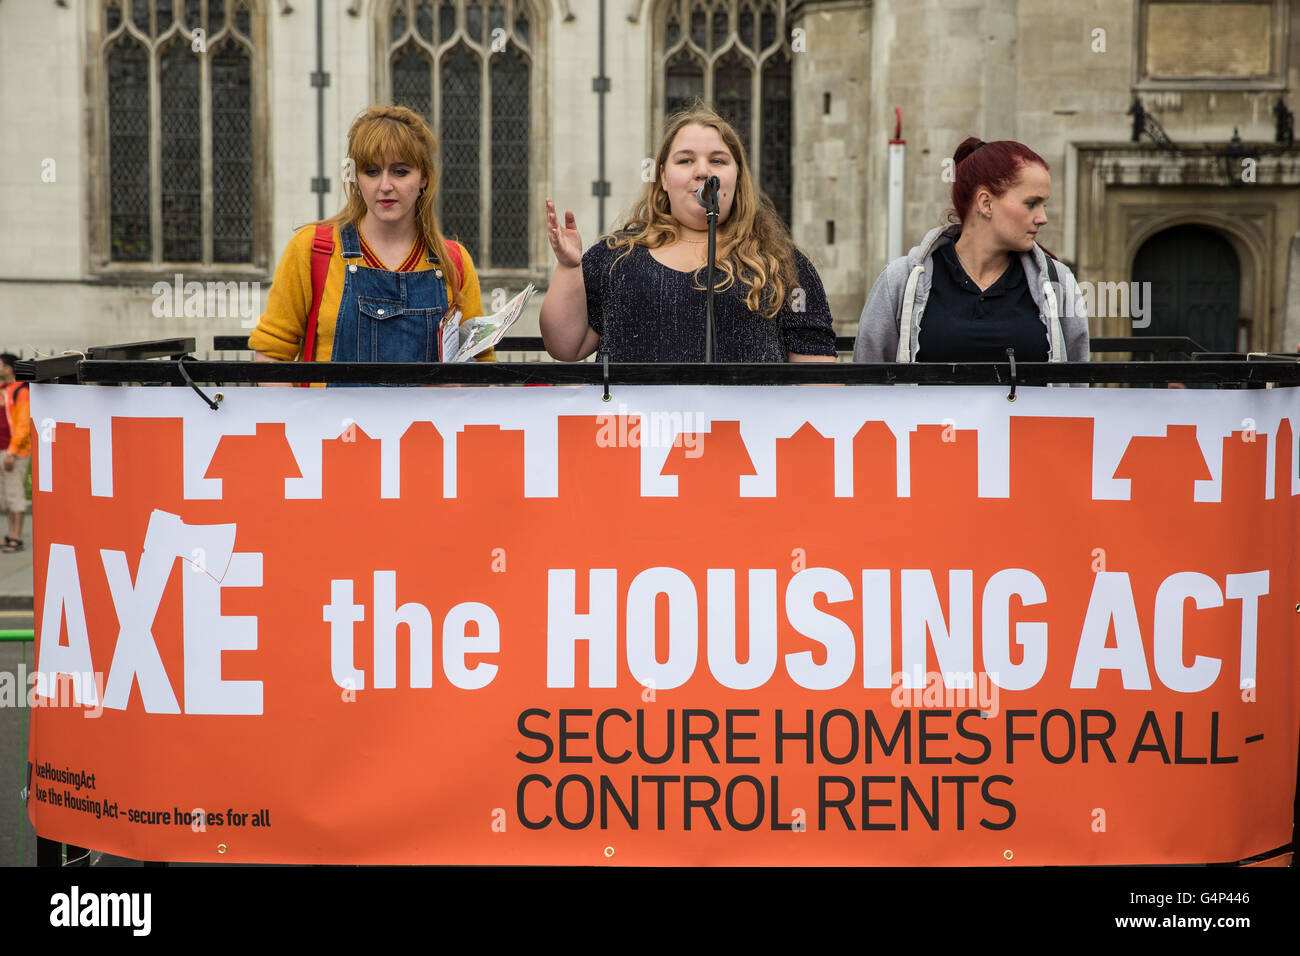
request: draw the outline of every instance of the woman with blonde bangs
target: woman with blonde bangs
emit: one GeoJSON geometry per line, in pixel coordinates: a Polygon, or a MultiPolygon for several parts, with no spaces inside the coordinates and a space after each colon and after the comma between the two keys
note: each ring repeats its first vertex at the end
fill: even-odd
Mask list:
{"type": "MultiPolygon", "coordinates": [[[[425,121],[407,107],[374,106],[359,116],[348,131],[348,154],[355,174],[346,185],[345,208],[331,219],[300,228],[284,252],[274,276],[266,311],[248,340],[258,361],[438,361],[438,323],[447,312],[459,310],[462,322],[482,314],[481,292],[473,263],[465,247],[443,237],[433,212],[437,186],[436,141],[425,121]],[[308,318],[313,305],[312,256],[328,256],[328,265],[320,295],[313,354],[303,355],[308,318]]],[[[490,349],[477,359],[494,360],[490,349]]]]}
{"type": "Polygon", "coordinates": [[[733,128],[713,111],[700,104],[671,118],[656,158],[655,174],[626,223],[584,252],[574,217],[568,210],[561,226],[552,200],[547,200],[548,236],[558,263],[541,310],[540,327],[549,354],[562,361],[582,360],[601,346],[615,362],[690,362],[704,359],[707,219],[696,194],[710,175],[720,180],[715,275],[715,357],[723,362],[835,361],[835,342],[831,317],[821,281],[808,259],[797,249],[769,201],[754,186],[743,147],[733,128]]]}

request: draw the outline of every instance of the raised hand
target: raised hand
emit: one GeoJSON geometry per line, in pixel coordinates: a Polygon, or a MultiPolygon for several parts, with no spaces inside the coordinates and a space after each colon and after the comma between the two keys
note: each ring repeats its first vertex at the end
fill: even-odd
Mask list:
{"type": "Polygon", "coordinates": [[[583,248],[573,213],[566,209],[563,227],[559,222],[553,200],[547,199],[547,220],[549,241],[558,262],[563,267],[576,268],[581,265],[583,248]]]}

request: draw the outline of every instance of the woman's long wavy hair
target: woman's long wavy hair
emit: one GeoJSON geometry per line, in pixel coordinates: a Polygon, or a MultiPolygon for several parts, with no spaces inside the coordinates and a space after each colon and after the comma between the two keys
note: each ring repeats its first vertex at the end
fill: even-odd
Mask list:
{"type": "MultiPolygon", "coordinates": [[[[738,284],[743,288],[747,309],[770,318],[777,316],[798,282],[793,240],[769,199],[754,186],[746,153],[733,126],[698,100],[688,109],[671,116],[655,161],[654,175],[622,228],[604,238],[608,249],[623,249],[615,264],[638,246],[655,249],[676,241],[680,235],[678,222],[672,217],[670,199],[660,183],[675,136],[687,125],[701,125],[718,131],[737,166],[736,190],[728,218],[718,226],[716,262],[721,276],[714,288],[723,292],[738,284]]],[[[704,290],[703,265],[695,274],[696,288],[704,290]]]]}
{"type": "MultiPolygon", "coordinates": [[[[426,187],[416,201],[416,227],[427,248],[431,250],[446,275],[450,304],[455,308],[463,305],[460,287],[463,279],[448,256],[446,242],[437,224],[434,201],[438,184],[438,169],[435,161],[437,142],[430,128],[418,114],[404,106],[371,106],[354,120],[348,132],[348,156],[352,161],[355,173],[392,162],[404,162],[417,169],[427,180],[426,187]]],[[[346,205],[337,215],[325,221],[340,227],[357,224],[366,215],[367,207],[355,177],[345,187],[346,205]]]]}

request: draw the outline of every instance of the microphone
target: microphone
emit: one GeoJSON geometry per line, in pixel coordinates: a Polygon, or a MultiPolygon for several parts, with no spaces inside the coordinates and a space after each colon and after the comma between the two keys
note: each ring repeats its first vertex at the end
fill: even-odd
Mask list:
{"type": "Polygon", "coordinates": [[[720,179],[716,176],[709,176],[696,193],[697,202],[707,210],[716,209],[718,193],[720,186],[720,179]]]}

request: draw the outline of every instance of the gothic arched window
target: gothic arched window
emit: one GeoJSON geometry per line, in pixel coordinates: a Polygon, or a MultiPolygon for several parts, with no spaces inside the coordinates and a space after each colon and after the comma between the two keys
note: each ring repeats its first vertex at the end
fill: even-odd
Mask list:
{"type": "Polygon", "coordinates": [[[391,99],[394,104],[407,106],[424,115],[439,140],[440,175],[437,200],[441,230],[464,244],[482,269],[527,269],[530,265],[530,187],[533,153],[531,142],[536,81],[535,44],[540,24],[532,2],[518,0],[389,0],[384,22],[391,99]]]}
{"type": "Polygon", "coordinates": [[[663,0],[655,13],[658,44],[658,118],[665,119],[700,97],[735,126],[747,152],[758,186],[768,194],[780,215],[789,224],[791,211],[792,54],[786,24],[787,0],[663,0]]]}
{"type": "Polygon", "coordinates": [[[256,0],[102,0],[98,4],[98,83],[105,108],[94,133],[103,158],[96,199],[108,227],[94,244],[104,262],[154,265],[196,263],[203,265],[252,264],[261,247],[255,240],[254,213],[261,203],[254,154],[254,78],[260,58],[261,21],[256,0]]]}

